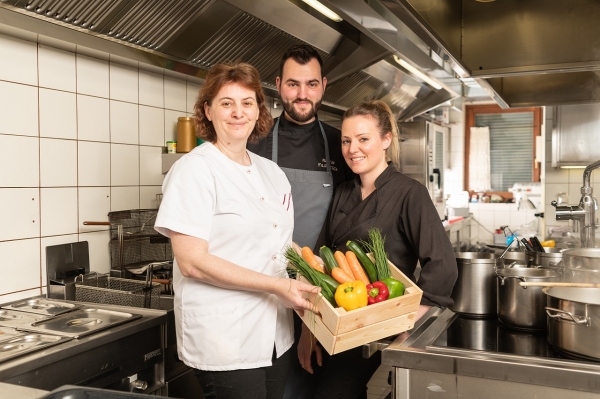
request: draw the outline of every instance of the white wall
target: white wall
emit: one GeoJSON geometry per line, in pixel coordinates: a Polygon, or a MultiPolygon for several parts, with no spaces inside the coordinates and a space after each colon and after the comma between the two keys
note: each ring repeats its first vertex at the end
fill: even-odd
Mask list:
{"type": "MultiPolygon", "coordinates": [[[[550,205],[551,201],[556,200],[558,193],[565,192],[568,194],[568,205],[577,205],[581,197],[581,192],[580,190],[583,185],[583,168],[573,169],[552,168],[552,117],[553,107],[546,107],[546,116],[545,163],[545,173],[542,174],[542,183],[545,189],[545,229],[544,233],[547,234],[548,230],[551,226],[567,226],[572,222],[568,221],[557,221],[555,215],[555,208],[550,205]]],[[[600,190],[600,170],[594,170],[591,175],[591,185],[595,190],[593,195],[597,197],[600,190]]],[[[597,241],[600,230],[596,230],[597,241]]],[[[600,215],[597,210],[596,219],[600,215]]]]}
{"type": "Polygon", "coordinates": [[[0,36],[0,168],[0,272],[4,277],[0,282],[0,303],[45,293],[45,246],[78,241],[89,241],[91,270],[107,273],[110,267],[108,247],[109,235],[106,227],[83,226],[82,221],[107,221],[109,211],[156,207],[156,194],[162,190],[161,153],[166,141],[175,139],[177,117],[190,115],[201,81],[175,72],[132,62],[111,55],[87,51],[73,47],[70,51],[7,36],[0,36]]]}

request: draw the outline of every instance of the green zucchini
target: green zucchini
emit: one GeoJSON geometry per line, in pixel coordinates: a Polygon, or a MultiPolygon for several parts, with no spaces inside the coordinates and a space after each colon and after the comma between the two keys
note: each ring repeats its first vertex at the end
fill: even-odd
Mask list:
{"type": "Polygon", "coordinates": [[[360,246],[359,244],[350,240],[346,242],[346,247],[355,254],[357,258],[365,270],[368,278],[371,283],[377,281],[377,274],[376,269],[373,263],[360,246]]]}
{"type": "Polygon", "coordinates": [[[330,276],[326,274],[317,271],[318,274],[319,272],[319,277],[321,278],[323,283],[327,284],[332,290],[334,294],[337,288],[340,284],[334,279],[330,276]]]}
{"type": "Polygon", "coordinates": [[[319,250],[319,254],[323,261],[325,265],[328,274],[331,275],[332,270],[337,267],[339,267],[336,260],[335,259],[332,250],[326,246],[322,246],[319,250]]]}

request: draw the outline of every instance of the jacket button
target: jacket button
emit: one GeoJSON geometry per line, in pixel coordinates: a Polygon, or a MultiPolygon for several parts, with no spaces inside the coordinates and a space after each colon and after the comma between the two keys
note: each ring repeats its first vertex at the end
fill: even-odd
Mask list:
{"type": "Polygon", "coordinates": [[[279,226],[277,224],[273,224],[273,228],[277,228],[279,226]]]}
{"type": "Polygon", "coordinates": [[[260,200],[263,201],[264,201],[264,197],[261,197],[260,200]]]}
{"type": "Polygon", "coordinates": [[[276,254],[275,256],[274,254],[272,257],[272,260],[276,260],[277,258],[276,254]]]}

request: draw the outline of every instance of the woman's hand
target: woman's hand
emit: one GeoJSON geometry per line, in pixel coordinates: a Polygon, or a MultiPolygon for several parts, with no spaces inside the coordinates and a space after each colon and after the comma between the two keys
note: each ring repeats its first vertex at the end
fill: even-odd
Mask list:
{"type": "Polygon", "coordinates": [[[276,281],[276,285],[273,292],[287,308],[297,310],[300,316],[303,316],[303,311],[308,310],[318,314],[318,308],[302,295],[304,292],[309,293],[316,293],[320,292],[320,288],[304,282],[289,278],[281,278],[276,281]]]}
{"type": "Polygon", "coordinates": [[[304,323],[302,329],[301,335],[298,344],[298,355],[299,361],[301,365],[305,370],[311,374],[315,373],[312,367],[312,352],[315,352],[317,364],[322,367],[322,350],[320,346],[318,346],[316,340],[304,323]]]}

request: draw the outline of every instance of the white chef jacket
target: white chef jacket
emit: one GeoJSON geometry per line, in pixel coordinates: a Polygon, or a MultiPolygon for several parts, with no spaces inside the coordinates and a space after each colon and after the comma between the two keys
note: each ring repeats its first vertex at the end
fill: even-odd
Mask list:
{"type": "MultiPolygon", "coordinates": [[[[286,277],[284,251],[291,244],[294,219],[290,185],[282,170],[274,163],[249,151],[252,166],[242,166],[229,159],[212,144],[207,142],[196,148],[175,163],[163,181],[163,197],[155,225],[155,230],[168,237],[170,230],[203,239],[209,242],[209,253],[246,268],[269,275],[286,277]]],[[[179,358],[187,365],[198,369],[215,371],[256,368],[270,366],[274,348],[278,357],[287,351],[293,343],[293,324],[291,311],[285,308],[275,295],[265,293],[225,289],[182,276],[176,261],[173,269],[174,305],[179,358]]]]}

